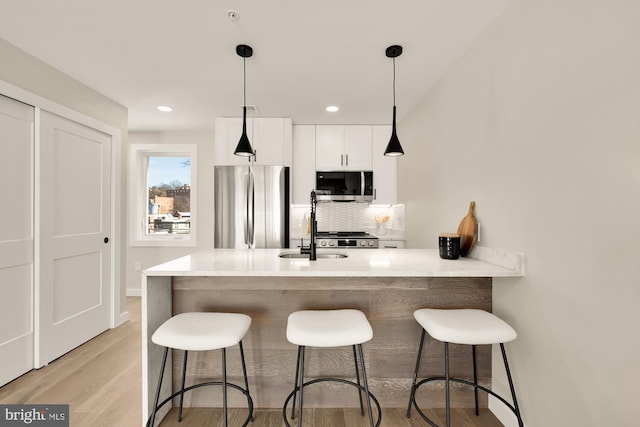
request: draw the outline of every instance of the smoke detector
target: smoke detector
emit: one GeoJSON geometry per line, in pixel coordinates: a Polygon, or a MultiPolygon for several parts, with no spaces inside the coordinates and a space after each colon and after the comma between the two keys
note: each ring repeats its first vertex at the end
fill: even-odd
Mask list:
{"type": "Polygon", "coordinates": [[[228,16],[231,22],[236,22],[239,18],[239,14],[237,11],[233,10],[228,10],[227,12],[227,16],[228,16]]]}

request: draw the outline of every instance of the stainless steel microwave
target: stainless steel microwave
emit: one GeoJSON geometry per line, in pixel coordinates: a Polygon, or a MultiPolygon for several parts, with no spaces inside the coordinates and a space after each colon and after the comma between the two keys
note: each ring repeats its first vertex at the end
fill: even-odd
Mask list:
{"type": "Polygon", "coordinates": [[[373,200],[373,171],[316,171],[316,195],[318,201],[361,202],[369,202],[373,200]]]}

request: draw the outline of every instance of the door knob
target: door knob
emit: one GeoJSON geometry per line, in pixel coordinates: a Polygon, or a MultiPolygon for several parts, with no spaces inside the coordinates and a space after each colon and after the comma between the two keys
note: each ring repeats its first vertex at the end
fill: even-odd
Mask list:
{"type": "Polygon", "coordinates": [[[109,241],[109,238],[107,237],[104,238],[104,242],[106,245],[109,241]]]}

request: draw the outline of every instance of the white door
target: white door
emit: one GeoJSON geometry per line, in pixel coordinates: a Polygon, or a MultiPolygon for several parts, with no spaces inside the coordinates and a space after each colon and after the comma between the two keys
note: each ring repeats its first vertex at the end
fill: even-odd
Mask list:
{"type": "Polygon", "coordinates": [[[38,366],[44,365],[109,328],[111,275],[111,207],[111,137],[94,129],[46,112],[41,112],[39,154],[40,164],[39,215],[40,235],[39,288],[39,333],[38,366]]]}
{"type": "Polygon", "coordinates": [[[34,240],[33,225],[33,152],[34,108],[6,97],[0,95],[0,181],[3,187],[2,194],[2,218],[0,222],[0,362],[0,386],[34,368],[33,348],[34,344],[33,289],[34,240]]]}

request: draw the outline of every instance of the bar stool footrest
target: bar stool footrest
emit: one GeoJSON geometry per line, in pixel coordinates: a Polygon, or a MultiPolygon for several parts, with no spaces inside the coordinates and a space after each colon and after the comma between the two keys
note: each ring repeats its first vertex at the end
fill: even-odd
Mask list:
{"type": "MultiPolygon", "coordinates": [[[[253,419],[253,401],[248,391],[240,386],[232,383],[227,382],[226,386],[237,390],[244,394],[247,398],[249,403],[249,408],[248,406],[249,413],[246,419],[242,425],[242,427],[246,427],[253,419]]],[[[184,393],[194,389],[206,386],[222,386],[224,382],[220,381],[212,381],[195,384],[185,388],[184,393]]],[[[154,413],[156,412],[166,404],[175,398],[180,396],[181,391],[179,390],[168,397],[164,400],[155,408],[154,413]]],[[[147,420],[146,427],[153,427],[150,424],[153,413],[152,413],[147,420]]]]}
{"type": "MultiPolygon", "coordinates": [[[[303,388],[317,383],[326,382],[336,382],[350,385],[355,387],[366,393],[366,389],[361,385],[356,384],[358,383],[340,378],[319,378],[303,383],[303,388]]],[[[287,397],[284,404],[283,409],[283,420],[287,427],[291,427],[288,421],[287,414],[287,406],[289,402],[293,397],[299,390],[299,387],[295,387],[291,393],[287,397]]],[[[370,392],[369,391],[369,395],[374,404],[376,405],[378,414],[378,420],[374,427],[379,427],[381,422],[382,412],[381,407],[375,395],[370,392]]],[[[299,413],[298,416],[302,416],[299,413]]]]}
{"type": "MultiPolygon", "coordinates": [[[[418,405],[415,396],[416,391],[425,383],[435,381],[447,381],[445,376],[428,377],[420,381],[413,388],[411,392],[411,405],[415,408],[419,415],[433,427],[438,427],[421,409],[418,405]]],[[[449,377],[449,382],[454,382],[463,384],[485,392],[501,401],[506,406],[518,417],[515,407],[501,396],[489,389],[483,386],[461,378],[449,377]]]]}

